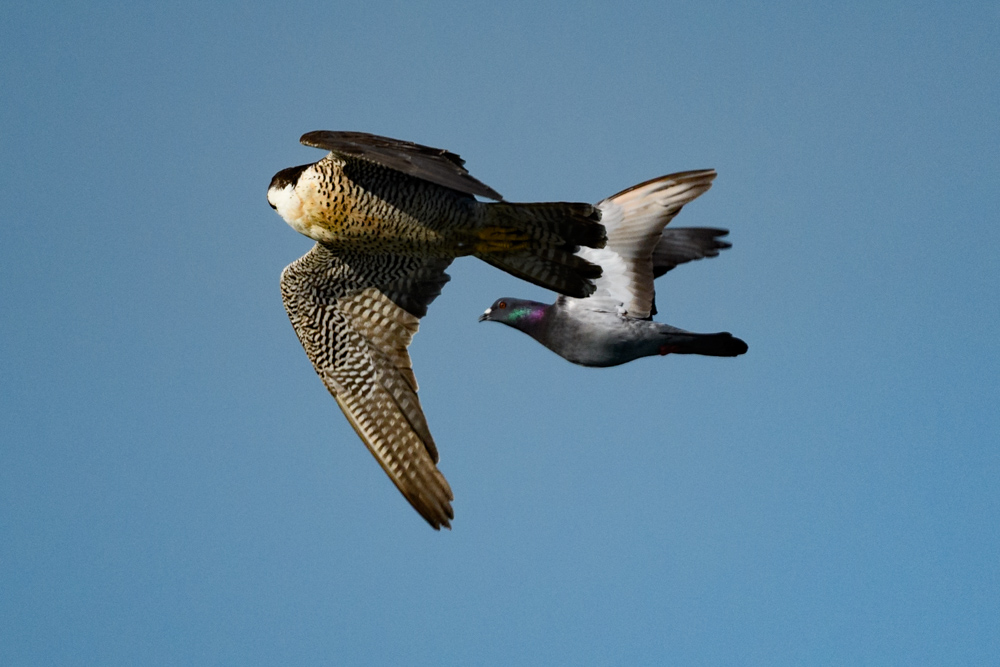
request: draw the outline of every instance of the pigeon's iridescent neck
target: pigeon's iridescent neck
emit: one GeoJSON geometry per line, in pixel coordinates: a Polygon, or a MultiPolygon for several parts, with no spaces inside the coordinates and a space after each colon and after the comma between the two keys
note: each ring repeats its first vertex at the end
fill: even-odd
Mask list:
{"type": "Polygon", "coordinates": [[[535,305],[524,305],[514,309],[509,314],[509,319],[516,322],[526,321],[533,324],[538,322],[544,317],[547,307],[545,304],[539,304],[535,305]]]}

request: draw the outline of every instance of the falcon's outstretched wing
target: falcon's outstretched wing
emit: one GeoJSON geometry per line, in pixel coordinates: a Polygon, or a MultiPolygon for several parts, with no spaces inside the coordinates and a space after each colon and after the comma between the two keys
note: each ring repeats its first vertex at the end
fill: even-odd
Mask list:
{"type": "Polygon", "coordinates": [[[364,159],[418,178],[468,194],[501,201],[502,196],[490,187],[471,176],[464,166],[464,160],[455,154],[443,149],[434,148],[406,141],[360,132],[336,131],[315,131],[304,134],[299,140],[302,144],[327,150],[342,155],[364,159]]]}
{"type": "Polygon", "coordinates": [[[281,280],[283,301],[293,326],[313,366],[369,450],[410,503],[435,529],[451,526],[453,492],[436,466],[438,454],[417,396],[417,386],[407,348],[427,308],[450,278],[444,272],[451,260],[447,258],[425,258],[333,252],[318,242],[311,251],[285,268],[281,280]]]}

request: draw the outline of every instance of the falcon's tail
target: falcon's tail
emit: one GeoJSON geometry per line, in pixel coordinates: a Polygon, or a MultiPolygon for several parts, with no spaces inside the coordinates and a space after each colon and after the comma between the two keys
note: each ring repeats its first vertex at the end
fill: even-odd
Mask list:
{"type": "Polygon", "coordinates": [[[478,229],[475,255],[506,272],[532,283],[572,297],[585,298],[594,292],[593,280],[601,275],[600,267],[574,254],[581,246],[599,248],[606,244],[606,232],[600,221],[600,211],[592,205],[579,203],[517,203],[500,202],[487,204],[484,226],[478,229]]]}
{"type": "Polygon", "coordinates": [[[666,325],[659,325],[662,336],[659,340],[659,354],[695,354],[708,356],[733,357],[744,354],[748,349],[748,345],[742,340],[727,332],[707,334],[692,333],[666,325]]]}

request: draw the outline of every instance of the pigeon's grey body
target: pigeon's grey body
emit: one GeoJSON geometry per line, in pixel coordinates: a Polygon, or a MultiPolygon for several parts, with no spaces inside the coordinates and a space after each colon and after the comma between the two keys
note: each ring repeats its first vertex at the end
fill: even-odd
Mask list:
{"type": "MultiPolygon", "coordinates": [[[[706,334],[693,333],[665,324],[643,319],[624,317],[615,313],[587,308],[579,299],[561,298],[554,304],[545,308],[537,326],[522,329],[550,349],[573,363],[586,366],[603,367],[619,365],[642,357],[675,353],[701,354],[713,356],[734,356],[746,351],[745,344],[728,333],[706,334]]],[[[522,306],[533,307],[530,302],[507,299],[507,308],[522,306]]]]}
{"type": "Polygon", "coordinates": [[[716,356],[737,356],[747,351],[747,344],[727,332],[700,334],[652,321],[655,312],[653,279],[682,263],[715,255],[730,245],[718,238],[727,234],[725,230],[702,228],[663,229],[684,205],[709,189],[716,174],[713,169],[668,175],[630,188],[597,204],[609,236],[604,249],[581,249],[577,254],[603,267],[595,293],[587,298],[561,297],[552,305],[512,298],[499,299],[480,317],[480,321],[498,321],[528,334],[559,355],[576,364],[600,367],[619,365],[642,357],[674,353],[716,356]]]}
{"type": "Polygon", "coordinates": [[[417,396],[417,384],[407,349],[421,318],[449,278],[445,270],[455,256],[474,255],[516,276],[565,294],[583,297],[593,292],[600,268],[575,253],[583,246],[602,246],[606,238],[598,210],[590,204],[479,202],[475,195],[499,200],[501,195],[468,174],[457,154],[376,135],[351,132],[312,132],[302,136],[302,143],[331,151],[319,162],[283,170],[273,176],[267,199],[291,227],[317,241],[313,249],[284,269],[281,280],[282,299],[295,331],[315,369],[359,436],[407,500],[435,528],[450,526],[452,491],[436,465],[439,456],[417,396]]]}

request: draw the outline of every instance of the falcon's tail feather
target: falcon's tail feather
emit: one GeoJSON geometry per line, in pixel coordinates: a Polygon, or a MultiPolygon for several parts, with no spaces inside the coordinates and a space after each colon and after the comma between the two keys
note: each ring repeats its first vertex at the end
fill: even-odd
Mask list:
{"type": "Polygon", "coordinates": [[[593,280],[601,275],[601,268],[567,251],[555,249],[540,250],[501,254],[477,255],[486,262],[516,277],[567,296],[584,299],[595,291],[593,280]]]}
{"type": "Polygon", "coordinates": [[[562,202],[546,203],[517,203],[500,202],[487,204],[487,212],[484,226],[478,230],[480,240],[477,244],[475,255],[502,270],[534,284],[572,297],[583,298],[594,292],[593,280],[601,275],[600,267],[573,254],[581,247],[602,248],[607,240],[605,229],[600,222],[600,210],[590,204],[562,202]]]}

